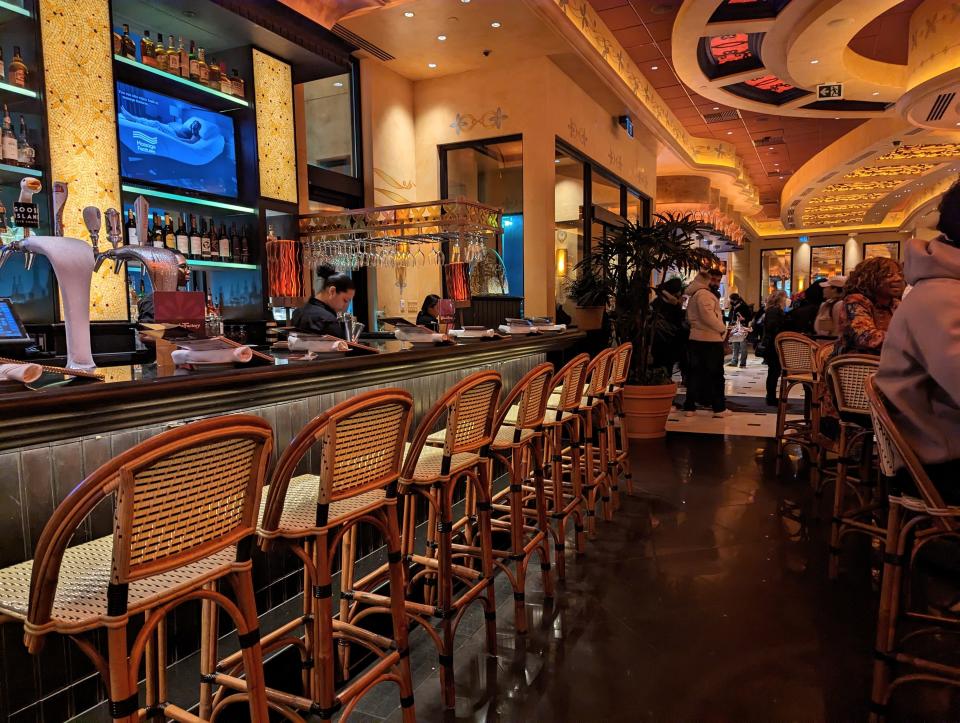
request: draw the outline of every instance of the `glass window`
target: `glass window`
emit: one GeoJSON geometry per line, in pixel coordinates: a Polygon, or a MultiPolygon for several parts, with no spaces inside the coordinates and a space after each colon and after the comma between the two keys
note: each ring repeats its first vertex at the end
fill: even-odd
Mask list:
{"type": "Polygon", "coordinates": [[[844,247],[840,245],[831,245],[829,246],[815,246],[810,248],[811,258],[810,276],[811,284],[815,279],[842,275],[844,270],[844,247]]]}
{"type": "Polygon", "coordinates": [[[312,81],[302,84],[303,94],[307,161],[309,165],[350,176],[357,176],[357,166],[355,155],[354,122],[351,73],[344,74],[312,81]]]}
{"type": "Polygon", "coordinates": [[[893,242],[872,242],[864,243],[864,259],[875,257],[881,257],[899,260],[900,252],[900,243],[895,241],[893,242]]]}
{"type": "Polygon", "coordinates": [[[764,301],[769,294],[778,289],[783,290],[787,293],[788,297],[792,295],[792,271],[793,253],[791,249],[767,249],[761,251],[761,300],[764,301]]]}
{"type": "Polygon", "coordinates": [[[628,188],[627,193],[627,209],[626,218],[633,223],[643,223],[645,219],[643,199],[634,191],[628,188]]]}
{"type": "Polygon", "coordinates": [[[581,260],[583,247],[584,187],[584,163],[558,150],[555,157],[555,248],[558,294],[574,266],[581,260]]]}
{"type": "Polygon", "coordinates": [[[617,181],[608,178],[593,170],[591,177],[591,199],[593,205],[620,216],[622,215],[621,196],[621,184],[617,181]]]}

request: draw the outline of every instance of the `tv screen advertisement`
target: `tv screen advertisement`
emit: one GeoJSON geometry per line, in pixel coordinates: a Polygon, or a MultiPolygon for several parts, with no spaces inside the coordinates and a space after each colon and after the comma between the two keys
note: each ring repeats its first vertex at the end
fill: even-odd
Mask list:
{"type": "Polygon", "coordinates": [[[234,198],[238,195],[237,165],[234,121],[230,117],[176,98],[117,82],[117,107],[120,148],[121,175],[127,179],[143,181],[178,189],[185,189],[234,198]]]}

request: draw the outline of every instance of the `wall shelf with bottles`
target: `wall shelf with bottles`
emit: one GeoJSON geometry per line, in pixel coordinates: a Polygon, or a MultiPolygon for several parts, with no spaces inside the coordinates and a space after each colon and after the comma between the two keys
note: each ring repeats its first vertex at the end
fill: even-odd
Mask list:
{"type": "Polygon", "coordinates": [[[32,17],[31,11],[22,5],[15,2],[10,2],[6,0],[0,0],[0,16],[7,13],[13,13],[13,14],[28,18],[32,17]]]}
{"type": "Polygon", "coordinates": [[[5,93],[11,93],[27,97],[32,99],[36,99],[40,96],[36,91],[29,88],[17,86],[0,80],[0,92],[5,93]]]}
{"type": "Polygon", "coordinates": [[[124,183],[121,187],[122,191],[145,196],[147,198],[153,198],[169,200],[189,205],[202,206],[245,214],[256,214],[257,210],[253,208],[224,202],[172,193],[124,183]]]}
{"type": "MultiPolygon", "coordinates": [[[[137,69],[133,73],[141,73],[150,74],[178,84],[224,102],[227,107],[247,107],[251,104],[243,98],[229,94],[184,77],[153,67],[144,64],[134,59],[118,54],[114,54],[114,60],[124,66],[137,69]]],[[[126,75],[122,71],[118,75],[126,75]]]]}
{"type": "MultiPolygon", "coordinates": [[[[203,268],[206,269],[223,269],[246,270],[256,270],[260,267],[254,264],[249,264],[234,262],[227,262],[197,259],[188,259],[188,263],[191,269],[203,268]]],[[[129,262],[128,265],[132,268],[139,268],[139,264],[135,262],[129,262]]]]}
{"type": "Polygon", "coordinates": [[[0,183],[6,180],[12,180],[18,184],[23,176],[29,176],[42,178],[44,174],[41,169],[5,163],[0,163],[0,183]],[[10,175],[15,176],[15,179],[8,179],[4,177],[10,175]]]}

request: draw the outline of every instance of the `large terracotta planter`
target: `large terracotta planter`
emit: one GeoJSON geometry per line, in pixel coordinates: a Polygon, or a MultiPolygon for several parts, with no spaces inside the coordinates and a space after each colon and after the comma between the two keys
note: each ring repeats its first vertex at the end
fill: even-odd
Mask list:
{"type": "Polygon", "coordinates": [[[665,436],[665,426],[677,389],[677,383],[653,386],[624,385],[624,411],[626,418],[628,437],[634,439],[651,439],[665,436]]]}
{"type": "Polygon", "coordinates": [[[594,307],[583,307],[577,306],[572,309],[571,317],[578,328],[585,331],[597,330],[601,328],[603,316],[604,307],[600,306],[594,307]]]}

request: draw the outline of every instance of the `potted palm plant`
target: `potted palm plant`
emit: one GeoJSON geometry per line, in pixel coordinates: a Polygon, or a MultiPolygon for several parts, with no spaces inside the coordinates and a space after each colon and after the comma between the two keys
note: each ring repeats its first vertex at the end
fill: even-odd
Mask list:
{"type": "Polygon", "coordinates": [[[651,356],[655,334],[665,326],[654,303],[654,284],[671,272],[685,276],[720,262],[714,253],[697,245],[697,223],[688,216],[658,213],[652,226],[627,222],[620,233],[605,238],[594,247],[592,254],[575,267],[578,279],[587,276],[601,280],[612,323],[612,333],[617,344],[632,342],[634,349],[627,384],[624,391],[624,402],[629,437],[650,438],[664,436],[666,422],[676,391],[676,385],[662,369],[653,366],[651,356]]]}
{"type": "Polygon", "coordinates": [[[596,275],[589,269],[578,269],[574,279],[566,285],[566,293],[575,305],[570,314],[577,327],[583,330],[588,331],[600,329],[602,325],[603,316],[609,297],[609,290],[604,278],[596,275]]]}

